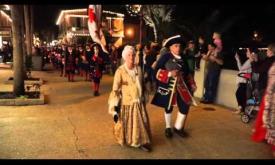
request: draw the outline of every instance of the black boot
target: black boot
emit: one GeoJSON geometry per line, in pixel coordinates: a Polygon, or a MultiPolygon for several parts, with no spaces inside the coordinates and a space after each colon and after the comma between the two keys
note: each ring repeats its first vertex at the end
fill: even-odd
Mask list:
{"type": "Polygon", "coordinates": [[[97,91],[95,91],[94,94],[94,96],[99,96],[99,92],[97,91]]]}
{"type": "Polygon", "coordinates": [[[173,135],[172,130],[171,128],[166,128],[165,131],[165,136],[168,138],[172,138],[173,135]]]}
{"type": "Polygon", "coordinates": [[[182,129],[183,130],[179,130],[175,128],[172,130],[177,134],[183,138],[190,136],[187,134],[187,132],[186,132],[182,129]]]}
{"type": "Polygon", "coordinates": [[[146,144],[147,145],[143,145],[139,147],[140,149],[146,152],[151,152],[151,150],[152,150],[150,145],[146,144]]]}

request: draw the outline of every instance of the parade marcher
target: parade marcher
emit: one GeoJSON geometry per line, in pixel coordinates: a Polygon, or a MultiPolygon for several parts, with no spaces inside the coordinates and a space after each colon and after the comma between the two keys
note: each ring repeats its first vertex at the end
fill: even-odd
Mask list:
{"type": "Polygon", "coordinates": [[[94,55],[92,56],[91,63],[91,78],[93,82],[94,97],[95,96],[99,96],[99,89],[100,81],[102,77],[103,63],[103,59],[100,53],[99,45],[95,44],[93,47],[94,55]]]}
{"type": "Polygon", "coordinates": [[[77,45],[79,46],[75,47],[76,57],[76,65],[75,74],[80,75],[80,70],[81,62],[80,55],[83,51],[83,50],[81,45],[77,45]]]}
{"type": "Polygon", "coordinates": [[[65,59],[65,63],[66,73],[68,77],[68,81],[71,82],[75,81],[74,80],[74,77],[76,65],[76,55],[74,51],[73,50],[72,46],[68,46],[68,48],[65,59]]]}
{"type": "Polygon", "coordinates": [[[190,93],[196,91],[196,85],[194,81],[193,77],[188,69],[187,61],[184,61],[181,55],[181,47],[182,39],[180,35],[177,35],[172,37],[168,38],[164,44],[165,47],[169,48],[170,52],[166,54],[161,56],[157,63],[155,71],[155,76],[157,80],[157,90],[153,98],[151,103],[158,106],[165,108],[165,119],[166,125],[165,134],[167,138],[171,138],[173,135],[171,126],[171,122],[173,106],[176,105],[178,106],[179,110],[173,131],[182,137],[186,137],[188,134],[184,130],[184,126],[185,122],[190,106],[192,102],[192,97],[190,93]]]}
{"type": "MultiPolygon", "coordinates": [[[[86,56],[89,66],[88,72],[91,73],[91,69],[90,66],[92,65],[92,61],[93,53],[91,49],[90,45],[86,45],[86,53],[85,51],[86,55],[86,56]]],[[[88,76],[88,79],[91,80],[91,76],[88,76]]]]}
{"type": "Polygon", "coordinates": [[[66,77],[67,73],[66,75],[65,64],[65,60],[67,51],[67,47],[64,45],[62,45],[59,56],[59,65],[60,69],[59,67],[60,71],[60,77],[66,77]]]}
{"type": "Polygon", "coordinates": [[[80,52],[80,56],[79,60],[80,64],[80,76],[86,75],[85,76],[85,81],[88,81],[89,68],[89,64],[88,59],[86,53],[82,48],[82,46],[79,50],[80,52]]]}
{"type": "Polygon", "coordinates": [[[111,61],[112,65],[111,63],[112,66],[112,74],[114,74],[116,69],[118,68],[118,59],[119,61],[118,57],[118,53],[117,48],[113,45],[111,45],[111,51],[110,49],[111,54],[110,52],[111,59],[110,57],[111,61]]]}
{"type": "Polygon", "coordinates": [[[110,94],[108,102],[109,106],[109,113],[112,115],[115,122],[114,129],[114,135],[118,143],[123,146],[125,145],[141,149],[147,152],[151,150],[151,134],[148,115],[145,106],[145,101],[143,91],[142,83],[141,70],[135,63],[135,52],[134,47],[127,45],[122,52],[122,56],[125,62],[116,70],[114,78],[112,91],[110,94]]]}

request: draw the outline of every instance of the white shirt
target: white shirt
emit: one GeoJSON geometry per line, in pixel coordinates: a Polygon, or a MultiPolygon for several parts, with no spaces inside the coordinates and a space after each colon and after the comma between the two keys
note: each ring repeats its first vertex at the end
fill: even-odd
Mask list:
{"type": "MultiPolygon", "coordinates": [[[[250,73],[252,72],[251,63],[249,59],[248,58],[242,66],[239,59],[236,59],[238,68],[239,69],[239,73],[250,73]]],[[[247,82],[246,79],[241,77],[237,76],[236,83],[237,81],[237,84],[241,83],[245,83],[247,82]]]]}

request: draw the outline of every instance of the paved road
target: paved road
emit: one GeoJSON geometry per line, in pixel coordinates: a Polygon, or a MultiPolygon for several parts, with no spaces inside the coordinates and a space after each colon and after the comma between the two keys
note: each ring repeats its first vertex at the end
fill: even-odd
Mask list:
{"type": "MultiPolygon", "coordinates": [[[[239,116],[232,113],[231,110],[216,106],[207,106],[200,105],[196,108],[192,107],[187,120],[186,130],[190,133],[191,137],[185,139],[175,136],[171,139],[166,139],[164,135],[164,129],[165,125],[162,110],[148,103],[147,107],[149,114],[153,140],[153,151],[149,153],[133,148],[119,146],[113,139],[112,118],[107,112],[107,101],[112,82],[112,76],[104,75],[101,87],[101,95],[94,98],[90,82],[84,82],[81,78],[77,78],[77,82],[67,82],[65,78],[59,77],[58,71],[33,72],[34,77],[40,77],[46,81],[41,90],[46,95],[47,105],[31,106],[0,106],[0,158],[39,159],[150,159],[259,159],[272,159],[270,147],[264,143],[254,143],[250,139],[252,124],[242,124],[239,116]]],[[[0,90],[11,90],[13,86],[2,84],[6,77],[12,75],[12,70],[0,70],[0,90]]],[[[176,113],[174,112],[174,121],[176,113]]]]}

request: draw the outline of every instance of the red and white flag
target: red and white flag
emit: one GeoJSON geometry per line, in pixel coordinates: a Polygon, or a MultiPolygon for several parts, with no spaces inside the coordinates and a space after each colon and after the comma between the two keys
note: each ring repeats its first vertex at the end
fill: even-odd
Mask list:
{"type": "Polygon", "coordinates": [[[101,28],[101,27],[97,25],[99,25],[101,21],[101,5],[89,5],[88,15],[89,17],[88,22],[88,26],[89,32],[91,36],[93,41],[101,45],[102,49],[105,53],[109,53],[108,52],[106,48],[106,41],[101,28]]]}

